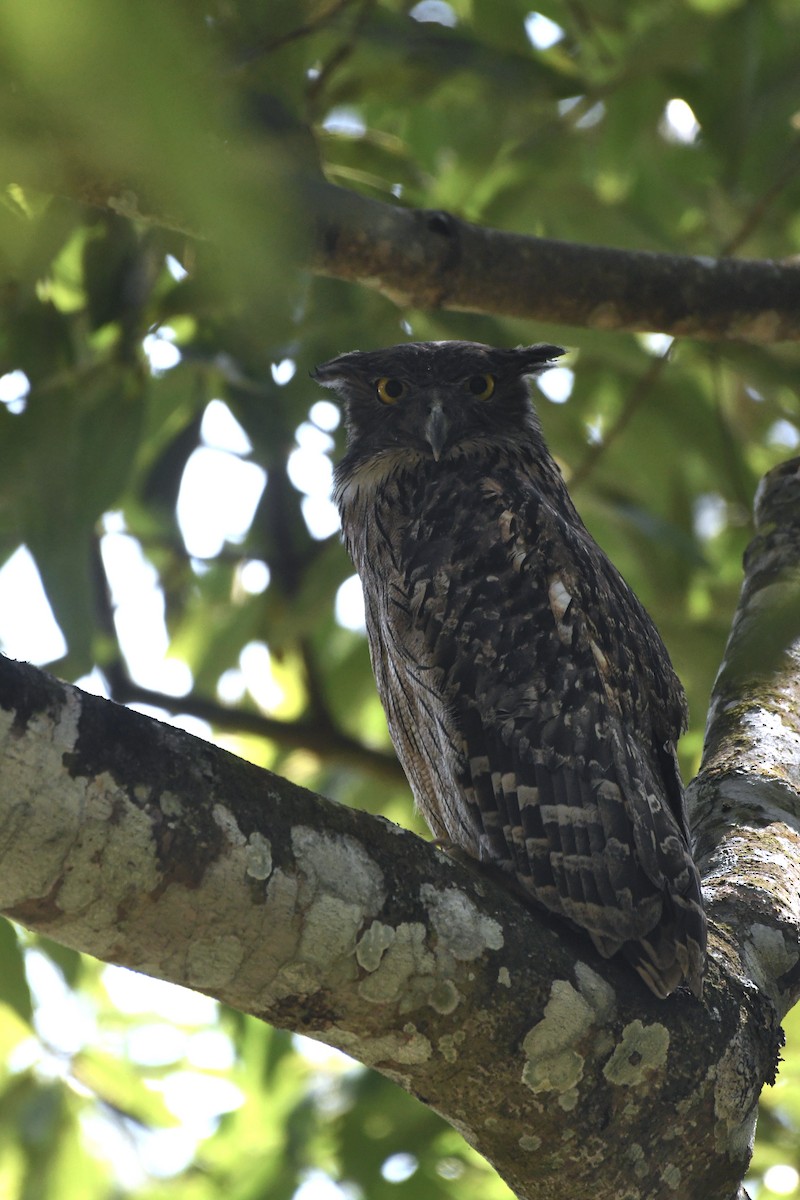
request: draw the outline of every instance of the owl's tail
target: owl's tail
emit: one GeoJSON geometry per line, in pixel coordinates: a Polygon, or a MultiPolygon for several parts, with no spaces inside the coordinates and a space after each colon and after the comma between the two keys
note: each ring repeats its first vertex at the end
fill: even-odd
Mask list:
{"type": "MultiPolygon", "coordinates": [[[[624,944],[620,952],[632,965],[653,993],[660,998],[667,998],[682,982],[698,999],[702,998],[705,961],[705,920],[695,936],[685,927],[679,931],[670,923],[662,923],[646,938],[624,944]]],[[[689,913],[689,929],[693,922],[689,913]]]]}

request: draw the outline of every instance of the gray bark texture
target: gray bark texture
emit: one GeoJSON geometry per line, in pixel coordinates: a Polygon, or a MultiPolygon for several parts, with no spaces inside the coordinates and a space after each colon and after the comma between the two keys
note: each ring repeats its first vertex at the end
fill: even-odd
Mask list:
{"type": "Polygon", "coordinates": [[[690,789],[692,821],[713,935],[703,1002],[684,992],[658,1002],[624,965],[600,960],[586,942],[525,907],[496,880],[383,820],[330,802],[185,733],[80,691],[24,664],[0,659],[0,912],[77,950],[197,989],[272,1023],[325,1040],[381,1071],[442,1114],[493,1163],[522,1200],[589,1197],[623,1200],[733,1200],[747,1167],[759,1092],[774,1075],[781,1038],[779,1022],[800,992],[800,836],[800,458],[769,473],[757,494],[755,537],[746,555],[744,587],[711,707],[702,769],[690,789]]]}

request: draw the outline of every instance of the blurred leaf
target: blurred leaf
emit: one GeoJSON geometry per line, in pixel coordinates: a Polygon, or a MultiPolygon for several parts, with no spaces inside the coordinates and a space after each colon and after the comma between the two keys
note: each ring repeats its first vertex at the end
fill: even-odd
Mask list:
{"type": "Polygon", "coordinates": [[[83,974],[84,959],[78,952],[39,934],[36,938],[36,945],[60,970],[67,984],[71,987],[78,985],[83,974]]]}
{"type": "Polygon", "coordinates": [[[25,972],[24,959],[14,928],[6,919],[0,917],[0,1000],[9,1005],[23,1021],[30,1023],[32,1018],[32,1002],[25,972]]]}
{"type": "Polygon", "coordinates": [[[141,1073],[134,1065],[126,1063],[117,1055],[110,1055],[93,1048],[75,1055],[72,1060],[71,1069],[75,1080],[89,1090],[105,1105],[120,1115],[146,1126],[167,1127],[177,1125],[176,1119],[169,1111],[162,1097],[141,1077],[141,1073]]]}

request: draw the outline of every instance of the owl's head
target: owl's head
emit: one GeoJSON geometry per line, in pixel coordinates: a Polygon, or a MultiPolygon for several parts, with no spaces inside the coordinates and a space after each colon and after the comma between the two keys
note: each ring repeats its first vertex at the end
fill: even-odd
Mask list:
{"type": "Polygon", "coordinates": [[[520,438],[536,428],[526,378],[551,364],[564,350],[548,344],[505,350],[471,342],[449,341],[402,344],[381,350],[345,353],[318,367],[311,375],[323,386],[335,389],[345,404],[350,468],[389,451],[408,450],[435,461],[488,444],[520,438]]]}

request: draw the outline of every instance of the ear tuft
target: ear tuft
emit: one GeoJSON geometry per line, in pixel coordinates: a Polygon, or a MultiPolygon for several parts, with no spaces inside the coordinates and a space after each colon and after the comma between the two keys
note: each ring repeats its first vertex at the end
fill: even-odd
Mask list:
{"type": "Polygon", "coordinates": [[[335,357],[315,367],[309,374],[312,379],[323,387],[334,389],[340,389],[357,374],[357,363],[363,358],[360,351],[351,351],[335,357]]]}
{"type": "Polygon", "coordinates": [[[566,352],[564,348],[553,344],[537,344],[526,347],[520,347],[511,353],[515,356],[516,362],[520,366],[520,375],[530,375],[546,368],[566,352]]]}

